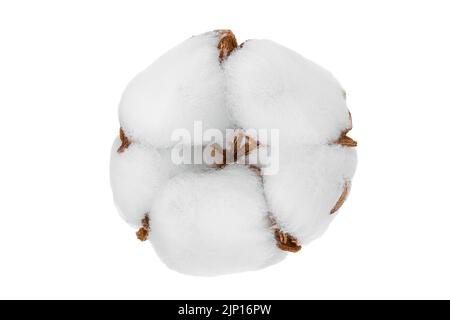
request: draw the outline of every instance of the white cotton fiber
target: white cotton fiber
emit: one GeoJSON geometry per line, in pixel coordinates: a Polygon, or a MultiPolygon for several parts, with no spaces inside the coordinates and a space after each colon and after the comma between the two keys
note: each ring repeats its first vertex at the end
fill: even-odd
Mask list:
{"type": "MultiPolygon", "coordinates": [[[[140,227],[142,218],[149,213],[156,192],[164,186],[168,179],[184,172],[189,171],[195,173],[200,173],[209,170],[208,166],[204,164],[182,163],[175,163],[172,154],[173,148],[155,148],[138,143],[133,143],[121,153],[116,152],[121,144],[120,139],[115,139],[111,153],[110,176],[114,199],[122,217],[133,227],[140,227]]],[[[192,161],[194,156],[194,152],[202,152],[202,146],[187,146],[190,151],[186,153],[191,155],[192,161]]]]}
{"type": "Polygon", "coordinates": [[[344,184],[350,181],[356,168],[356,150],[336,145],[326,146],[303,146],[297,149],[287,148],[281,148],[279,172],[277,174],[264,176],[264,188],[269,207],[282,229],[297,238],[303,246],[320,235],[327,227],[336,214],[329,214],[343,192],[344,184]]]}
{"type": "Polygon", "coordinates": [[[164,185],[169,178],[171,167],[170,163],[163,161],[158,151],[153,148],[136,143],[131,144],[124,152],[118,153],[117,151],[122,142],[117,138],[113,145],[111,153],[110,172],[111,185],[115,202],[123,219],[134,227],[141,227],[141,221],[150,210],[156,193],[162,185],[164,185]]]}
{"type": "Polygon", "coordinates": [[[151,227],[150,240],[161,258],[169,267],[183,273],[198,275],[214,275],[259,269],[280,261],[285,254],[277,248],[272,229],[269,224],[266,204],[264,198],[260,178],[244,166],[231,165],[223,169],[199,174],[188,172],[179,175],[170,180],[156,199],[150,215],[151,227]]]}
{"type": "Polygon", "coordinates": [[[224,74],[219,62],[217,45],[219,41],[218,32],[211,32],[188,39],[162,56],[149,67],[134,78],[127,87],[121,99],[119,111],[120,123],[129,138],[136,141],[141,141],[156,147],[168,147],[175,143],[170,139],[174,129],[187,129],[193,135],[194,121],[199,120],[203,121],[203,129],[214,128],[223,130],[229,126],[229,121],[226,114],[224,86],[225,86],[224,74]]]}
{"type": "Polygon", "coordinates": [[[290,144],[321,144],[333,142],[338,139],[342,131],[349,126],[348,112],[342,88],[329,72],[291,50],[268,40],[248,40],[241,48],[234,51],[224,64],[227,81],[227,105],[233,121],[240,127],[258,129],[280,129],[280,139],[290,144]]]}

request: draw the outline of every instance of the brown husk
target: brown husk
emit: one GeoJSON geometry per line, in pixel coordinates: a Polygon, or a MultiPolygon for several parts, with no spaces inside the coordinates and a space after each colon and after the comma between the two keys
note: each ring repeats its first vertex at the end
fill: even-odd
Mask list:
{"type": "Polygon", "coordinates": [[[118,148],[117,152],[119,153],[123,153],[131,144],[132,143],[125,134],[125,133],[123,129],[124,128],[120,128],[120,132],[119,136],[122,143],[120,147],[118,148]]]}
{"type": "Polygon", "coordinates": [[[238,47],[238,44],[236,40],[235,36],[231,30],[217,30],[215,31],[219,33],[220,37],[217,47],[219,51],[219,61],[222,62],[232,53],[232,51],[238,47]]]}
{"type": "Polygon", "coordinates": [[[137,238],[141,241],[145,241],[149,238],[148,237],[150,230],[150,220],[147,214],[146,214],[144,218],[144,219],[141,220],[142,226],[136,233],[137,238]]]}
{"type": "Polygon", "coordinates": [[[350,184],[347,180],[344,184],[342,193],[341,194],[334,207],[331,209],[330,214],[333,214],[337,212],[341,207],[344,203],[348,195],[350,187],[350,184]]]}

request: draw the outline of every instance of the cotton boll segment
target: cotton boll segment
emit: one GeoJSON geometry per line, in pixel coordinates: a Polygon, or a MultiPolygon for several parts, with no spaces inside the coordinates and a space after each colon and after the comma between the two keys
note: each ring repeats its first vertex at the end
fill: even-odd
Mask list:
{"type": "Polygon", "coordinates": [[[116,152],[122,143],[117,138],[113,145],[111,153],[110,174],[111,185],[115,202],[123,219],[133,227],[138,228],[141,226],[141,221],[150,210],[156,192],[169,179],[170,167],[170,163],[163,162],[159,153],[153,148],[144,146],[137,143],[132,143],[127,149],[120,153],[116,152]]]}
{"type": "Polygon", "coordinates": [[[218,55],[219,34],[214,31],[188,39],[162,56],[148,68],[136,76],[127,87],[121,99],[119,110],[120,122],[128,137],[136,141],[141,141],[156,147],[167,147],[175,144],[171,140],[171,136],[175,129],[188,129],[193,137],[194,121],[199,120],[203,121],[203,130],[210,128],[224,129],[230,125],[226,113],[224,91],[225,82],[218,55]]]}
{"type": "Polygon", "coordinates": [[[224,64],[227,81],[227,105],[233,121],[243,128],[266,129],[280,129],[280,139],[291,144],[322,144],[334,142],[338,139],[342,131],[349,127],[349,119],[345,99],[342,88],[329,72],[325,70],[291,50],[268,40],[249,40],[239,49],[234,51],[224,64]]]}
{"type": "Polygon", "coordinates": [[[346,183],[350,182],[356,167],[356,150],[336,145],[331,146],[304,146],[298,149],[282,148],[280,152],[280,166],[277,174],[264,176],[264,187],[266,196],[270,209],[283,231],[287,232],[295,237],[304,245],[320,235],[336,215],[330,213],[343,192],[346,183]]]}
{"type": "Polygon", "coordinates": [[[172,178],[156,200],[150,216],[151,226],[150,240],[163,261],[171,268],[182,273],[198,275],[216,275],[258,269],[276,263],[284,257],[284,253],[278,249],[268,219],[267,209],[263,194],[260,178],[247,168],[239,165],[229,165],[223,169],[201,174],[185,173],[172,178]]]}

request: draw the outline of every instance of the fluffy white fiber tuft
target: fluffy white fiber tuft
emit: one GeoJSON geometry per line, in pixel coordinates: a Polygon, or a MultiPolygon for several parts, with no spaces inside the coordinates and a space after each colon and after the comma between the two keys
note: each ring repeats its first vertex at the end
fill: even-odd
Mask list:
{"type": "Polygon", "coordinates": [[[120,122],[128,137],[157,147],[167,147],[175,144],[171,139],[171,134],[176,129],[183,128],[189,130],[192,134],[194,121],[199,120],[203,121],[203,129],[214,128],[223,129],[231,126],[226,114],[224,86],[225,86],[224,74],[219,64],[217,46],[219,40],[217,32],[211,32],[188,39],[162,56],[149,67],[134,78],[129,84],[122,97],[119,110],[120,122]]]}
{"type": "Polygon", "coordinates": [[[234,123],[243,128],[264,129],[280,129],[280,139],[286,143],[298,145],[305,144],[319,144],[328,143],[336,140],[344,129],[349,126],[348,112],[342,88],[330,73],[291,50],[268,40],[249,40],[239,49],[234,51],[224,64],[227,80],[227,104],[234,123]]]}
{"type": "Polygon", "coordinates": [[[357,159],[355,150],[337,145],[325,146],[303,146],[297,149],[287,148],[281,148],[280,155],[280,168],[277,174],[264,176],[264,188],[267,200],[270,208],[283,230],[296,237],[302,245],[306,244],[321,235],[336,214],[329,214],[343,192],[344,184],[350,181],[355,171],[357,159]]]}
{"type": "Polygon", "coordinates": [[[186,173],[177,176],[170,181],[158,196],[150,216],[151,226],[150,240],[161,258],[169,267],[183,273],[202,275],[213,275],[258,269],[277,262],[284,257],[284,253],[278,249],[268,219],[268,213],[260,180],[254,173],[245,167],[237,165],[231,165],[222,170],[216,170],[202,174],[186,173]]]}
{"type": "Polygon", "coordinates": [[[169,163],[163,161],[159,153],[153,148],[134,143],[122,153],[116,152],[121,144],[120,139],[116,139],[111,150],[110,175],[111,185],[113,192],[114,200],[124,220],[134,227],[141,227],[141,221],[144,217],[151,209],[152,202],[157,191],[169,178],[169,163]]]}

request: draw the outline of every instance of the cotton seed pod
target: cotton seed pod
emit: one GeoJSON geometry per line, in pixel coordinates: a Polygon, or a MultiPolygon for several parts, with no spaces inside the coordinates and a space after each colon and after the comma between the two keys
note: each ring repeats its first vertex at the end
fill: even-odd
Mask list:
{"type": "Polygon", "coordinates": [[[137,229],[136,236],[141,241],[149,240],[162,260],[172,269],[182,273],[197,275],[216,275],[260,269],[281,261],[288,252],[295,253],[324,232],[348,197],[356,165],[356,142],[348,136],[353,124],[346,102],[345,91],[329,72],[289,49],[268,40],[249,40],[239,46],[233,33],[228,30],[217,30],[190,38],[164,55],[133,79],[124,92],[119,106],[120,130],[111,152],[111,183],[115,202],[124,220],[137,229]],[[205,139],[190,139],[177,144],[172,134],[179,129],[195,137],[196,122],[201,122],[203,130],[214,129],[224,137],[224,141],[209,141],[205,139]],[[183,161],[176,155],[189,151],[183,161]],[[276,135],[259,134],[264,130],[276,135]]]}

